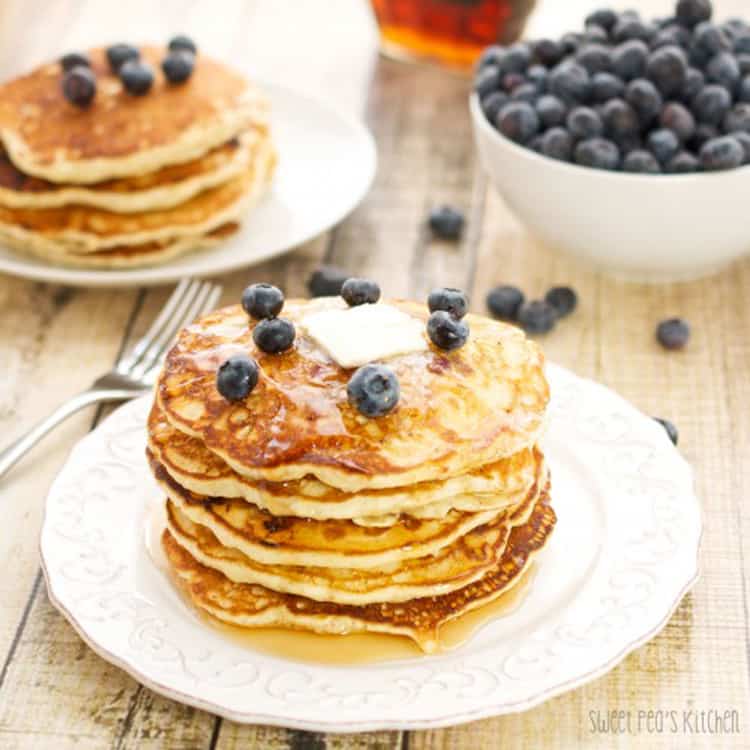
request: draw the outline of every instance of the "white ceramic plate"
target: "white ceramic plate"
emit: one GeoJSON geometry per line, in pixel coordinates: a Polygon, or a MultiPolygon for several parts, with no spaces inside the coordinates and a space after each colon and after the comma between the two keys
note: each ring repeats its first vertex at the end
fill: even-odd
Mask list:
{"type": "Polygon", "coordinates": [[[124,270],[97,270],[71,269],[53,265],[0,246],[0,271],[31,279],[77,286],[137,286],[170,283],[187,276],[207,276],[226,272],[260,262],[290,250],[318,235],[345,217],[362,199],[371,185],[376,170],[376,150],[371,134],[359,120],[337,111],[328,104],[274,84],[261,83],[271,102],[273,135],[279,154],[279,161],[270,192],[249,215],[238,232],[217,248],[196,252],[159,266],[124,270]]]}
{"type": "Polygon", "coordinates": [[[446,654],[366,666],[330,667],[290,661],[254,652],[201,622],[150,559],[143,543],[147,506],[158,496],[144,457],[147,398],[126,404],[76,446],[49,493],[40,549],[51,599],[95,651],[153,689],[175,699],[239,721],[335,732],[443,726],[525,709],[604,674],[663,627],[683,595],[697,579],[702,514],[693,489],[692,472],[659,425],[606,388],[551,365],[549,372],[553,395],[549,433],[544,446],[552,469],[553,503],[560,520],[539,562],[536,578],[520,608],[488,624],[458,650],[446,654]]]}

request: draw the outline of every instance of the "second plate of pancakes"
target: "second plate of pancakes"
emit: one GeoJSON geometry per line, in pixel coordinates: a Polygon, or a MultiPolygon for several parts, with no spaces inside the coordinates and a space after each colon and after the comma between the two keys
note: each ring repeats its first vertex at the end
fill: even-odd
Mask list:
{"type": "Polygon", "coordinates": [[[345,217],[362,200],[374,178],[376,166],[376,148],[372,137],[366,127],[356,118],[338,111],[333,105],[272,83],[258,82],[271,106],[271,128],[278,155],[278,162],[270,191],[260,201],[238,231],[214,247],[194,252],[157,266],[127,269],[88,269],[70,268],[39,260],[0,245],[0,271],[34,280],[78,286],[108,287],[153,285],[173,282],[187,276],[206,276],[219,274],[255,264],[291,250],[325,231],[345,217]]]}

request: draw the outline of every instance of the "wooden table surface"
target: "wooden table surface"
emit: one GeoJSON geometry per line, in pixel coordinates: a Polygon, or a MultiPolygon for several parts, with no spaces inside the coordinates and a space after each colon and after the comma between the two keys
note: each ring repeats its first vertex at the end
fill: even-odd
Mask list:
{"type": "MultiPolygon", "coordinates": [[[[323,261],[379,280],[386,294],[423,298],[435,284],[469,289],[474,310],[482,313],[485,291],[498,282],[515,283],[537,296],[554,283],[571,284],[580,294],[580,309],[542,341],[550,359],[616,389],[646,413],[669,417],[680,427],[680,449],[695,468],[706,521],[700,582],[685,598],[664,631],[603,678],[527,712],[438,731],[386,732],[336,737],[257,726],[242,726],[159,697],[95,655],[48,602],[38,560],[37,543],[45,492],[74,442],[94,425],[100,414],[82,413],[61,427],[7,477],[0,489],[0,748],[117,748],[206,750],[238,748],[402,748],[417,749],[653,747],[750,747],[750,258],[705,281],[663,287],[615,282],[549,253],[530,239],[480,173],[471,139],[466,104],[467,80],[432,69],[374,59],[374,35],[366,9],[354,0],[288,2],[228,0],[218,3],[85,2],[59,1],[55,3],[3,2],[0,9],[0,74],[5,77],[60,51],[117,38],[164,38],[177,29],[193,33],[203,46],[249,70],[321,91],[355,111],[366,103],[365,116],[379,146],[379,170],[373,189],[359,208],[332,232],[280,259],[221,279],[225,303],[236,302],[245,284],[263,280],[280,285],[288,295],[304,295],[306,277],[323,261]],[[618,736],[591,732],[591,711],[737,709],[742,733],[731,736],[683,733],[618,736]],[[422,228],[427,209],[443,201],[465,210],[469,229],[459,244],[432,241],[422,228]],[[694,328],[690,346],[682,353],[665,353],[653,341],[654,324],[672,314],[685,316],[694,328]]],[[[169,289],[84,290],[0,277],[0,442],[8,441],[107,368],[144,329],[169,294],[169,289]]],[[[560,31],[575,25],[591,2],[546,0],[533,20],[531,30],[560,31]]],[[[642,0],[641,9],[650,14],[666,13],[671,3],[642,0]]],[[[717,2],[720,16],[742,11],[743,0],[717,2]]]]}

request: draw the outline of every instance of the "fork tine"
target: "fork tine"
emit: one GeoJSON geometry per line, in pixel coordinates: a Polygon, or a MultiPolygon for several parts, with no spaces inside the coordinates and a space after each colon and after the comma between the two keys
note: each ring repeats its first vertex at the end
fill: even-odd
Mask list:
{"type": "MultiPolygon", "coordinates": [[[[209,284],[210,290],[206,298],[200,306],[196,305],[196,310],[193,319],[198,317],[203,314],[209,312],[215,308],[222,292],[222,286],[218,284],[209,284]]],[[[162,364],[168,345],[163,348],[160,354],[154,361],[152,365],[144,372],[142,379],[150,384],[155,380],[156,373],[162,364]]]]}
{"type": "Polygon", "coordinates": [[[118,372],[125,374],[131,370],[140,360],[147,349],[174,313],[180,302],[187,293],[189,287],[192,282],[189,278],[184,278],[178,284],[144,336],[138,340],[125,357],[121,359],[116,368],[118,372]]]}
{"type": "Polygon", "coordinates": [[[195,293],[185,299],[179,309],[160,334],[144,353],[140,363],[131,372],[132,377],[141,377],[158,362],[163,354],[172,342],[179,329],[193,321],[202,310],[204,310],[214,285],[208,282],[197,282],[195,293]]]}

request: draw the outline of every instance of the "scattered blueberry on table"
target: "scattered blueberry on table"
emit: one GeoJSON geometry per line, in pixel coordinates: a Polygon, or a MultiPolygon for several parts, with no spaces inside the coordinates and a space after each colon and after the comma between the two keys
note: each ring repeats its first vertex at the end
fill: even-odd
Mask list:
{"type": "Polygon", "coordinates": [[[523,303],[518,310],[517,317],[519,323],[527,332],[539,334],[547,333],[553,329],[556,323],[558,317],[556,309],[548,302],[544,300],[534,300],[523,303]]]}
{"type": "Polygon", "coordinates": [[[347,387],[348,401],[363,415],[369,417],[377,417],[386,415],[397,405],[400,394],[399,382],[394,372],[389,368],[381,364],[369,364],[357,369],[349,381],[347,387]]]}
{"type": "Polygon", "coordinates": [[[307,287],[309,292],[312,297],[332,296],[340,296],[344,282],[351,277],[351,274],[344,270],[331,265],[323,265],[313,271],[307,281],[307,287]]]}
{"type": "Polygon", "coordinates": [[[486,301],[487,306],[491,314],[495,317],[502,320],[511,321],[517,320],[517,314],[519,309],[525,298],[523,292],[515,286],[507,285],[501,285],[495,287],[487,294],[486,301]]]}
{"type": "Polygon", "coordinates": [[[740,19],[715,21],[710,0],[678,0],[672,16],[657,20],[645,20],[634,11],[597,10],[586,17],[583,32],[566,33],[560,40],[548,39],[487,48],[479,59],[474,88],[485,117],[504,137],[550,158],[592,168],[644,174],[677,174],[731,169],[750,163],[750,24],[740,19]]]}
{"type": "Polygon", "coordinates": [[[658,325],[656,331],[656,337],[659,343],[665,348],[671,350],[676,350],[684,348],[689,339],[690,333],[690,328],[687,322],[679,318],[673,318],[662,321],[658,325]]]}
{"type": "Polygon", "coordinates": [[[678,444],[679,436],[676,426],[669,420],[662,418],[656,417],[652,417],[655,421],[662,425],[672,443],[676,446],[678,444]]]}
{"type": "Polygon", "coordinates": [[[559,286],[549,289],[545,296],[545,301],[553,307],[558,318],[564,317],[570,314],[575,310],[578,300],[576,292],[571,287],[565,286],[559,286]]]}
{"type": "Polygon", "coordinates": [[[243,399],[256,387],[259,376],[259,369],[257,363],[252,358],[242,355],[236,355],[226,360],[219,368],[216,378],[216,386],[219,393],[229,401],[238,401],[243,399]]]}
{"type": "Polygon", "coordinates": [[[453,240],[458,239],[462,233],[465,222],[464,215],[457,209],[447,205],[443,205],[432,210],[429,215],[428,222],[429,227],[433,234],[439,238],[453,240]]]}
{"type": "Polygon", "coordinates": [[[513,285],[499,285],[490,290],[486,298],[486,306],[494,318],[517,323],[529,333],[542,334],[552,330],[559,319],[571,314],[577,308],[578,298],[576,293],[570,286],[556,286],[549,289],[543,299],[526,301],[524,293],[513,285]]]}

